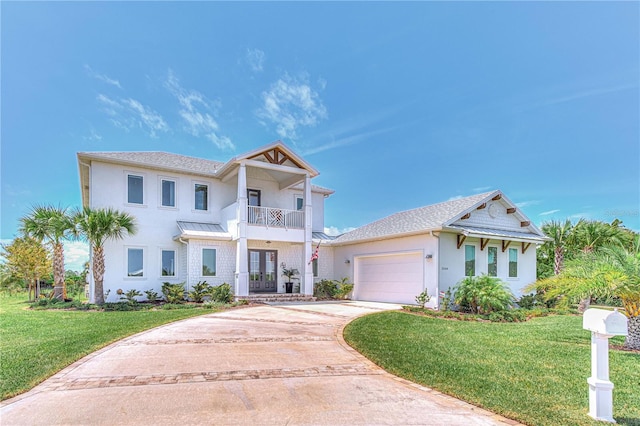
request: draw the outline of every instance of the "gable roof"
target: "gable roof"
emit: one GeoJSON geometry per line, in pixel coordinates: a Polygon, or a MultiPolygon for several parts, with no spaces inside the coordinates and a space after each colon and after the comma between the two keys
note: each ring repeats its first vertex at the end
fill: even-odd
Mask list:
{"type": "MultiPolygon", "coordinates": [[[[374,222],[363,226],[340,236],[333,240],[332,244],[338,245],[420,234],[432,231],[439,231],[445,228],[453,232],[463,232],[462,228],[458,229],[451,224],[471,212],[483,204],[495,198],[501,198],[508,204],[515,207],[513,203],[504,197],[501,191],[496,190],[489,192],[483,193],[396,213],[374,222]]],[[[518,237],[532,239],[544,240],[545,236],[536,226],[531,224],[527,227],[526,232],[518,233],[518,237]]],[[[518,216],[526,220],[526,216],[516,209],[518,216]]],[[[497,235],[498,230],[494,231],[482,228],[493,235],[497,235]]],[[[503,236],[507,236],[506,231],[500,231],[503,236]]]]}

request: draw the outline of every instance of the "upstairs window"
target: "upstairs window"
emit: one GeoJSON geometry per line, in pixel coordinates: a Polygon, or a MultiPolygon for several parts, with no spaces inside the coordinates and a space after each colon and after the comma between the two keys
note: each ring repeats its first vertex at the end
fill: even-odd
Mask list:
{"type": "Polygon", "coordinates": [[[511,248],[509,250],[509,268],[508,277],[510,277],[514,278],[518,276],[518,253],[517,249],[511,248]]]}
{"type": "Polygon", "coordinates": [[[128,193],[127,202],[133,204],[143,204],[143,177],[136,175],[128,175],[127,178],[128,193]]]}
{"type": "Polygon", "coordinates": [[[208,185],[204,184],[200,184],[196,183],[194,188],[195,192],[195,210],[206,211],[208,210],[208,185]]]}
{"type": "Polygon", "coordinates": [[[494,277],[498,276],[497,275],[497,247],[488,247],[488,275],[494,277]]]}
{"type": "Polygon", "coordinates": [[[465,245],[465,276],[475,276],[475,246],[469,245],[465,245]]]}
{"type": "Polygon", "coordinates": [[[176,207],[175,196],[175,181],[162,179],[161,182],[161,188],[162,194],[161,205],[164,207],[176,207]]]}

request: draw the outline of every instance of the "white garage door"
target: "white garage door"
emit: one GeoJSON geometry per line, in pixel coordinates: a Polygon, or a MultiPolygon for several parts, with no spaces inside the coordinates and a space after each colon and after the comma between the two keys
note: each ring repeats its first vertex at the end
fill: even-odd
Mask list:
{"type": "Polygon", "coordinates": [[[422,253],[406,253],[402,254],[360,257],[356,257],[355,300],[387,302],[411,304],[415,304],[415,297],[423,291],[424,273],[422,253]]]}

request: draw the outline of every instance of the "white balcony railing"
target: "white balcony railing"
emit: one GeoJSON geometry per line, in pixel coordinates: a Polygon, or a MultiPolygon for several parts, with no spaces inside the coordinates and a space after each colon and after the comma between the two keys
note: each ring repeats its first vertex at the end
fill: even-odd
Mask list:
{"type": "Polygon", "coordinates": [[[248,211],[248,225],[261,225],[269,227],[273,227],[297,229],[304,229],[304,212],[300,211],[275,208],[269,207],[249,206],[248,211]]]}

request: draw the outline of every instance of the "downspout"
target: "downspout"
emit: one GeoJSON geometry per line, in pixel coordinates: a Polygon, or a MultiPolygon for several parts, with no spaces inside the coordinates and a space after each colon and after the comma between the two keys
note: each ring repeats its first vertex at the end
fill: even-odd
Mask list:
{"type": "Polygon", "coordinates": [[[429,232],[431,236],[437,239],[437,255],[436,253],[437,258],[435,274],[436,280],[436,306],[437,310],[440,310],[440,298],[439,300],[440,289],[439,291],[440,285],[439,277],[440,269],[440,253],[441,249],[440,244],[440,231],[433,232],[433,230],[429,232]]]}
{"type": "Polygon", "coordinates": [[[190,290],[190,259],[189,244],[180,237],[179,239],[178,237],[178,241],[186,246],[186,252],[187,256],[186,257],[187,268],[186,287],[187,285],[186,291],[189,292],[190,290]]]}

